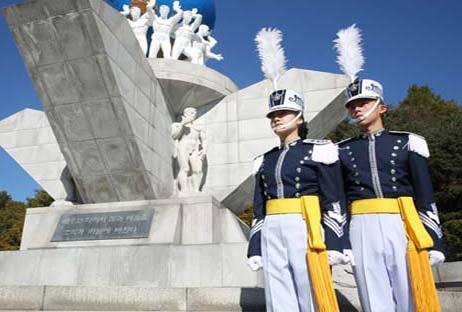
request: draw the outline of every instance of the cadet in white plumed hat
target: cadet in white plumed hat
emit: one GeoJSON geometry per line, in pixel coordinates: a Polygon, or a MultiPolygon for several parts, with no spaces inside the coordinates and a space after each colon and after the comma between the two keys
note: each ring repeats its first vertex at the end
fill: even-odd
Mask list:
{"type": "Polygon", "coordinates": [[[336,146],[328,140],[318,140],[302,139],[303,115],[305,100],[301,93],[291,89],[278,89],[278,80],[285,71],[285,62],[284,52],[280,44],[282,37],[281,31],[273,29],[263,29],[258,33],[256,40],[265,76],[273,82],[274,91],[269,97],[269,107],[266,115],[271,121],[271,127],[280,140],[279,145],[255,159],[255,169],[254,218],[249,239],[248,264],[253,271],[263,267],[265,284],[266,311],[289,311],[293,312],[324,311],[338,311],[338,306],[333,288],[329,264],[334,265],[348,261],[343,254],[343,227],[346,222],[346,208],[341,180],[341,175],[336,146]]]}
{"type": "Polygon", "coordinates": [[[444,261],[442,234],[440,226],[427,163],[429,152],[425,139],[413,133],[385,130],[382,121],[382,116],[387,110],[384,100],[382,86],[379,82],[368,79],[359,79],[358,75],[364,63],[362,52],[360,30],[353,25],[339,31],[334,42],[338,53],[338,62],[343,72],[349,76],[352,82],[345,90],[347,98],[345,105],[354,121],[361,131],[361,135],[343,141],[338,143],[341,164],[351,216],[349,235],[355,263],[354,269],[363,311],[367,312],[384,311],[440,311],[438,300],[429,263],[435,264],[444,261]]]}

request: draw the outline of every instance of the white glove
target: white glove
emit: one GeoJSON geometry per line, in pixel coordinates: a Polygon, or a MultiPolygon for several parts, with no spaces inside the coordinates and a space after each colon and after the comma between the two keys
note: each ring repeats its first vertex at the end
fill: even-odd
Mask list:
{"type": "Polygon", "coordinates": [[[347,264],[349,263],[353,266],[355,266],[355,261],[353,253],[351,249],[345,249],[344,248],[343,253],[345,259],[345,263],[343,264],[347,264]]]}
{"type": "Polygon", "coordinates": [[[261,269],[263,267],[262,262],[262,257],[260,256],[253,256],[249,258],[248,257],[247,263],[249,267],[252,271],[257,271],[261,269]]]}
{"type": "Polygon", "coordinates": [[[328,250],[328,261],[331,266],[334,266],[340,264],[345,264],[346,258],[341,252],[334,250],[328,250]]]}
{"type": "Polygon", "coordinates": [[[431,266],[437,265],[444,262],[445,261],[445,257],[443,253],[439,251],[435,250],[430,250],[429,252],[428,250],[429,258],[431,266]]]}

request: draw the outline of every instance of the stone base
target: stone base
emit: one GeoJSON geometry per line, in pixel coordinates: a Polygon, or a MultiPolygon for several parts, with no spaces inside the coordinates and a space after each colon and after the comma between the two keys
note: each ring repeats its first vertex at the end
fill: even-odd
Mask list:
{"type": "MultiPolygon", "coordinates": [[[[176,245],[168,244],[164,245],[70,248],[0,252],[0,310],[4,310],[119,311],[265,311],[262,272],[251,272],[246,264],[246,243],[226,244],[176,245]]],[[[334,267],[334,277],[338,300],[342,311],[359,311],[359,302],[352,275],[345,271],[347,266],[334,267]]]]}
{"type": "Polygon", "coordinates": [[[179,245],[170,244],[158,245],[72,248],[48,249],[20,251],[8,251],[0,252],[0,286],[41,286],[45,285],[64,286],[83,286],[106,287],[126,286],[141,287],[181,288],[196,287],[262,287],[262,273],[254,273],[249,270],[246,259],[247,243],[228,243],[221,244],[179,245]]]}
{"type": "MultiPolygon", "coordinates": [[[[236,311],[266,311],[265,304],[264,290],[260,288],[163,288],[137,287],[91,287],[47,286],[0,286],[0,311],[88,311],[161,311],[165,312],[188,311],[236,311]]],[[[462,303],[460,292],[439,292],[443,312],[453,312],[460,311],[459,307],[462,303]]],[[[345,302],[343,295],[337,292],[337,296],[341,312],[362,311],[345,302]]]]}
{"type": "MultiPolygon", "coordinates": [[[[0,310],[13,311],[25,310],[30,311],[131,311],[162,311],[166,312],[181,311],[266,311],[264,288],[242,288],[238,287],[220,288],[161,288],[139,287],[82,287],[50,286],[24,286],[0,287],[0,310]]],[[[359,311],[346,301],[344,296],[337,291],[337,297],[342,312],[359,311]]]]}
{"type": "Polygon", "coordinates": [[[0,310],[15,311],[35,310],[92,311],[264,311],[263,279],[261,272],[255,273],[248,270],[246,258],[248,228],[238,218],[211,196],[201,195],[184,198],[144,201],[38,208],[29,209],[26,216],[21,251],[0,251],[0,310]],[[144,209],[154,209],[149,237],[141,239],[90,240],[86,241],[50,242],[62,214],[80,214],[125,212],[144,209]]]}
{"type": "Polygon", "coordinates": [[[230,301],[235,305],[225,311],[238,311],[243,288],[263,287],[262,273],[250,272],[246,262],[248,228],[238,218],[211,196],[203,195],[173,199],[67,206],[58,206],[42,208],[32,208],[27,211],[22,241],[21,250],[0,252],[0,310],[14,310],[42,308],[56,310],[102,310],[197,311],[202,310],[200,300],[209,289],[215,289],[216,298],[226,298],[222,300],[210,298],[204,299],[205,304],[216,302],[228,307],[230,301]],[[148,238],[91,240],[50,242],[61,217],[65,214],[83,214],[82,219],[93,213],[116,213],[148,209],[154,211],[148,238]]]}
{"type": "MultiPolygon", "coordinates": [[[[246,244],[237,244],[186,245],[163,245],[78,248],[66,248],[50,250],[40,250],[0,252],[0,311],[6,311],[172,311],[265,311],[262,274],[252,272],[247,268],[245,256],[246,244]]],[[[333,270],[333,279],[341,312],[361,310],[353,277],[350,266],[335,266],[333,270]]],[[[462,303],[462,291],[444,289],[439,291],[440,300],[443,311],[458,311],[462,303]]]]}
{"type": "Polygon", "coordinates": [[[264,292],[262,288],[159,288],[137,287],[76,287],[54,286],[17,286],[15,287],[0,287],[0,310],[13,311],[131,311],[230,311],[265,311],[264,292]]]}

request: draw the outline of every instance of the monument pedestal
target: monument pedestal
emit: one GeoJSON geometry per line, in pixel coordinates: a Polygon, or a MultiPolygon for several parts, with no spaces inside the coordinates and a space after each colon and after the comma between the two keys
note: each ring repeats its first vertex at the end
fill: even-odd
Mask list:
{"type": "Polygon", "coordinates": [[[27,211],[21,251],[0,252],[0,310],[58,310],[69,311],[78,310],[99,311],[103,310],[148,311],[236,311],[244,310],[264,311],[263,274],[251,272],[246,265],[248,227],[212,196],[202,195],[185,198],[38,208],[32,208],[27,211]],[[146,238],[124,238],[128,231],[114,233],[115,228],[131,228],[140,221],[139,212],[151,212],[142,216],[150,216],[146,238]],[[82,236],[93,234],[95,238],[102,233],[93,232],[93,228],[106,229],[105,236],[89,240],[77,240],[82,236]],[[51,241],[58,236],[62,241],[51,241]]]}
{"type": "Polygon", "coordinates": [[[246,258],[248,227],[210,195],[202,195],[193,197],[159,200],[38,208],[27,209],[21,251],[13,251],[0,254],[0,285],[51,285],[74,286],[138,286],[161,287],[254,287],[262,285],[260,275],[251,273],[246,265],[246,258]]]}
{"type": "MultiPolygon", "coordinates": [[[[265,304],[262,272],[253,272],[246,266],[248,227],[212,196],[199,194],[195,196],[157,200],[33,208],[27,210],[21,250],[0,252],[0,310],[89,311],[265,311],[265,304]]],[[[345,270],[336,267],[335,278],[348,286],[339,284],[338,295],[343,311],[354,311],[359,304],[358,300],[351,301],[350,297],[358,298],[348,290],[353,276],[341,277],[345,270]]]]}
{"type": "MultiPolygon", "coordinates": [[[[262,271],[252,272],[247,266],[247,251],[249,228],[211,195],[195,194],[194,196],[156,200],[32,208],[27,210],[21,246],[21,250],[0,252],[0,310],[87,311],[266,311],[262,271]]],[[[359,306],[352,276],[345,275],[343,268],[335,268],[334,273],[338,282],[338,297],[344,311],[355,311],[355,306],[359,306]]]]}

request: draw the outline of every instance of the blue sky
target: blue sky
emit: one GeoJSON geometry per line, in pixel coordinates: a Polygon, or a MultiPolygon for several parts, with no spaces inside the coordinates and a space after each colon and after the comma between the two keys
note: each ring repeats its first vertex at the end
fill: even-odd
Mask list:
{"type": "MultiPolygon", "coordinates": [[[[335,0],[314,1],[310,0],[287,0],[283,2],[274,0],[216,0],[216,20],[214,36],[220,41],[214,51],[224,54],[225,60],[219,63],[211,59],[209,66],[228,76],[241,88],[262,80],[253,40],[256,33],[261,27],[277,27],[284,32],[284,44],[289,68],[293,67],[338,73],[332,42],[338,29],[355,23],[362,29],[366,62],[362,77],[376,79],[384,85],[386,101],[393,105],[404,97],[410,84],[428,85],[445,99],[453,99],[462,103],[462,18],[462,0],[435,1],[425,0],[351,1],[335,0]]],[[[41,105],[4,19],[0,15],[0,93],[2,97],[0,105],[0,120],[5,118],[25,108],[41,109],[41,105]]],[[[17,201],[33,195],[33,190],[40,187],[0,148],[0,190],[7,190],[17,201]]],[[[0,0],[0,7],[24,1],[14,0],[0,0]]]]}

